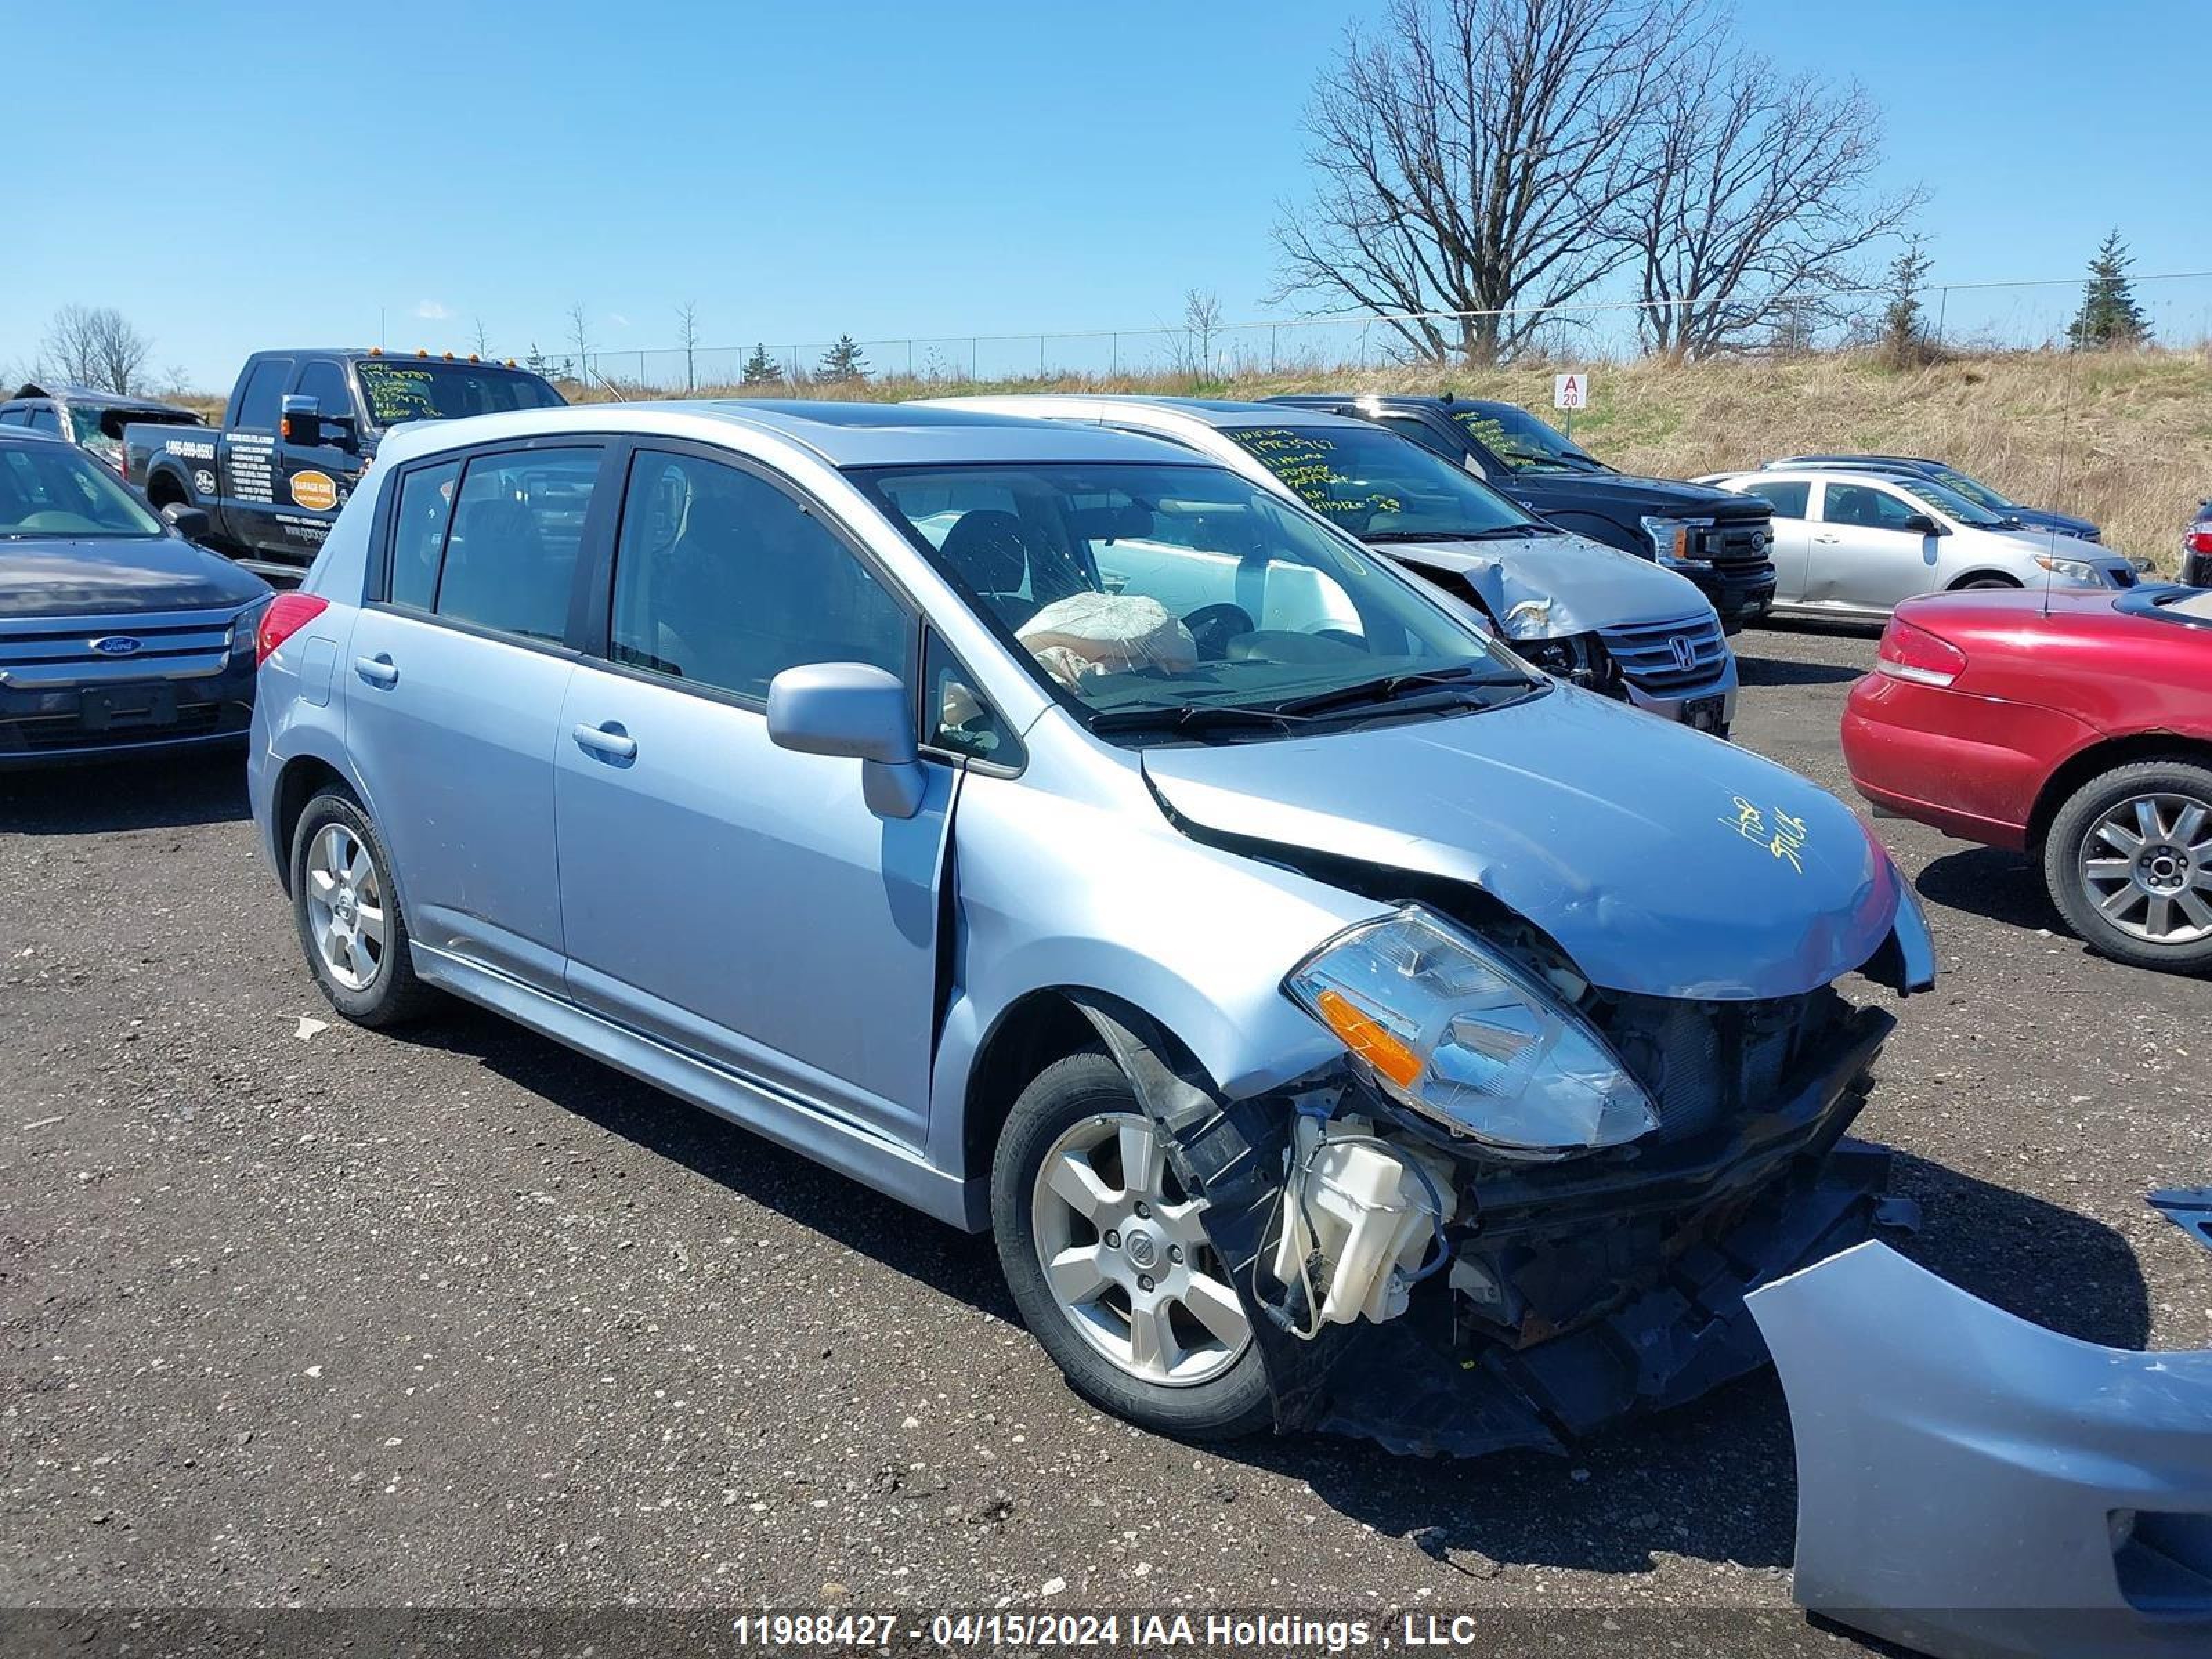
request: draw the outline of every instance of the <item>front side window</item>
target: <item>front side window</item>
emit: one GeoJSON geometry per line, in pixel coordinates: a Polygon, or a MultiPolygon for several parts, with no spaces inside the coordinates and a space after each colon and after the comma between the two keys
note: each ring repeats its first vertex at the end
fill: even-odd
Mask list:
{"type": "Polygon", "coordinates": [[[1823,521],[1830,524],[1905,532],[1908,530],[1907,520],[1917,509],[1907,502],[1882,490],[1867,485],[1844,483],[1831,480],[1826,484],[1822,510],[1823,521]]]}
{"type": "Polygon", "coordinates": [[[616,558],[610,650],[612,661],[756,700],[783,669],[813,663],[860,661],[905,677],[909,624],[903,607],[846,544],[797,500],[759,476],[730,465],[683,454],[641,450],[631,465],[616,558]]]}
{"type": "Polygon", "coordinates": [[[1452,417],[1516,472],[1559,472],[1604,471],[1603,465],[1545,423],[1517,409],[1468,407],[1452,410],[1452,417]]]}
{"type": "Polygon", "coordinates": [[[1380,427],[1348,423],[1331,426],[1277,426],[1230,428],[1226,434],[1312,507],[1363,540],[1378,543],[1482,538],[1516,538],[1553,533],[1520,507],[1441,457],[1380,427]]]}
{"type": "Polygon", "coordinates": [[[54,536],[83,540],[151,537],[164,534],[162,526],[107,469],[78,449],[58,445],[11,443],[0,449],[0,538],[54,536]]]}
{"type": "Polygon", "coordinates": [[[565,635],[583,523],[600,463],[600,452],[593,447],[481,454],[469,459],[456,496],[434,605],[442,617],[537,640],[558,643],[565,635]]]}
{"type": "Polygon", "coordinates": [[[1041,683],[1073,705],[1098,731],[1182,734],[1218,726],[1267,736],[1346,711],[1371,717],[1379,703],[1437,696],[1494,704],[1538,686],[1514,661],[1370,555],[1261,486],[1214,465],[1099,464],[855,470],[854,477],[987,622],[1012,641],[1041,683]]]}

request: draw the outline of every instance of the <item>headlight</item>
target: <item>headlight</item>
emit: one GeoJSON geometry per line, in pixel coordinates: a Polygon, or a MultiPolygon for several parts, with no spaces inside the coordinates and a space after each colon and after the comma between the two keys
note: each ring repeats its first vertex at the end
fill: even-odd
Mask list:
{"type": "Polygon", "coordinates": [[[1645,516],[1640,519],[1640,524],[1658,562],[1666,566],[1693,565],[1701,566],[1709,562],[1692,557],[1691,537],[1692,526],[1688,522],[1663,516],[1645,516]]]}
{"type": "Polygon", "coordinates": [[[255,637],[259,621],[270,599],[264,598],[249,605],[237,614],[231,626],[229,636],[229,647],[232,654],[252,654],[255,649],[255,637]]]}
{"type": "Polygon", "coordinates": [[[2033,556],[2033,562],[2042,569],[2061,578],[2094,585],[2101,582],[2097,568],[2086,562],[2050,555],[2037,555],[2033,556]]]}
{"type": "Polygon", "coordinates": [[[1523,600],[1510,608],[1504,620],[1504,630],[1509,638],[1516,640],[1544,638],[1551,633],[1550,615],[1553,601],[1548,599],[1523,600]]]}
{"type": "Polygon", "coordinates": [[[1285,993],[1340,1040],[1392,1098],[1504,1157],[1539,1161],[1626,1143],[1657,1127],[1657,1114],[1650,1098],[1582,1017],[1518,965],[1416,905],[1392,917],[1356,927],[1328,942],[1285,981],[1285,993]]]}

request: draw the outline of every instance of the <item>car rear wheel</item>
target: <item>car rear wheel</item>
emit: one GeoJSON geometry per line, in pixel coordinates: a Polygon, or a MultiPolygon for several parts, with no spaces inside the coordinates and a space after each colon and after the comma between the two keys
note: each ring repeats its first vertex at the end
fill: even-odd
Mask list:
{"type": "Polygon", "coordinates": [[[1257,1431],[1272,1420],[1272,1402],[1243,1302],[1202,1226],[1205,1200],[1185,1192],[1172,1172],[1164,1140],[1114,1060],[1102,1051],[1083,1051],[1051,1065],[1021,1094],[1002,1132],[993,1168],[992,1214],[1002,1268],[1027,1326],[1079,1393],[1107,1410],[1153,1430],[1189,1440],[1224,1439],[1257,1431]]]}
{"type": "Polygon", "coordinates": [[[371,1028],[392,1025],[418,1016],[430,1001],[429,991],[413,972],[405,927],[392,879],[388,858],[372,822],[350,797],[326,791],[310,800],[295,827],[291,854],[292,888],[299,936],[311,969],[327,1000],[346,1018],[371,1028]]]}
{"type": "Polygon", "coordinates": [[[2120,766],[2085,784],[2063,805],[2052,822],[2045,852],[2045,879],[2061,912],[2080,936],[2100,952],[2131,964],[2170,971],[2212,968],[2212,768],[2174,758],[2120,766]]]}

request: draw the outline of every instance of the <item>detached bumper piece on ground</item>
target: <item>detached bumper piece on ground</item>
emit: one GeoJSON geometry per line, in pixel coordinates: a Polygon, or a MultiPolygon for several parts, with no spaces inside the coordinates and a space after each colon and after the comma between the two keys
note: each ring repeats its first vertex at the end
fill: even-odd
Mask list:
{"type": "Polygon", "coordinates": [[[1990,1306],[1879,1244],[1868,1243],[1753,1292],[1747,1300],[1781,1375],[1796,1434],[1799,1497],[1795,1596],[1801,1604],[1854,1628],[1948,1659],[1995,1659],[1998,1656],[2200,1656],[2212,1651],[2212,1353],[2118,1351],[2063,1337],[1990,1306]]]}

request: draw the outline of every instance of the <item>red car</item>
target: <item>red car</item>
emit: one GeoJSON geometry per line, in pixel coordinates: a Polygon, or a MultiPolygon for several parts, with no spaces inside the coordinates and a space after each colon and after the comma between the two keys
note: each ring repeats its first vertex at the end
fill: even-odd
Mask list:
{"type": "Polygon", "coordinates": [[[1879,809],[1931,824],[1956,837],[2027,852],[2039,860],[2052,900],[2081,938],[2102,952],[2133,964],[2172,970],[2212,967],[2212,592],[2151,586],[2122,592],[2008,591],[1949,593],[1911,599],[1898,607],[1881,639],[1875,671],[1852,688],[1841,734],[1853,784],[1879,809]]]}

